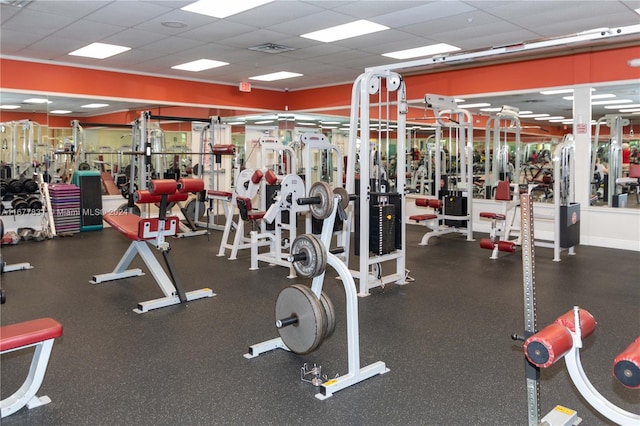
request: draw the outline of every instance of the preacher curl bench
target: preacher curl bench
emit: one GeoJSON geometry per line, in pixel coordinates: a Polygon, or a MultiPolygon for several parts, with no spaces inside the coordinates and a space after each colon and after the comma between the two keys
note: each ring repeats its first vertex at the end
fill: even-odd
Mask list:
{"type": "Polygon", "coordinates": [[[112,272],[93,276],[92,284],[144,275],[141,269],[126,269],[137,255],[139,255],[155,279],[165,296],[161,298],[140,302],[134,312],[142,313],[155,309],[215,295],[211,289],[207,288],[186,292],[178,278],[173,262],[170,256],[170,247],[165,237],[176,235],[179,225],[179,218],[175,216],[167,216],[167,207],[169,203],[186,201],[190,192],[201,192],[204,188],[204,182],[199,179],[182,179],[178,181],[167,179],[150,180],[149,190],[138,190],[134,195],[135,202],[140,204],[149,203],[159,203],[159,216],[154,218],[143,218],[131,213],[119,211],[105,214],[102,218],[110,225],[132,241],[130,246],[112,272]],[[154,255],[149,246],[153,246],[161,252],[168,270],[167,274],[154,255]]]}

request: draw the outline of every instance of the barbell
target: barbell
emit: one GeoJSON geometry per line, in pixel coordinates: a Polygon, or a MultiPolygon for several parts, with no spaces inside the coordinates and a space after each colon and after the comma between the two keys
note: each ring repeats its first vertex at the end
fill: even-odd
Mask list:
{"type": "Polygon", "coordinates": [[[328,183],[320,181],[314,183],[309,190],[309,196],[307,197],[298,198],[296,201],[298,205],[309,205],[309,208],[313,217],[322,220],[328,218],[332,213],[334,205],[334,196],[338,195],[340,199],[340,206],[342,209],[346,209],[350,200],[350,198],[345,188],[337,187],[332,190],[328,183]]]}

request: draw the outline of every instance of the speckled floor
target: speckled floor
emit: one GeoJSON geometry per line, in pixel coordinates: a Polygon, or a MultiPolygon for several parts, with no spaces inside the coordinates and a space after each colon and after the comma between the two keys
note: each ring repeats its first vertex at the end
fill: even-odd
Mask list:
{"type": "MultiPolygon", "coordinates": [[[[299,380],[302,363],[320,363],[328,376],[347,373],[345,302],[343,287],[329,274],[324,288],[336,307],[337,332],[310,355],[300,356],[279,350],[248,360],[242,356],[250,345],[278,336],[274,324],[274,303],[281,288],[303,280],[288,280],[284,268],[262,264],[259,271],[249,271],[250,255],[246,250],[233,262],[216,256],[221,233],[171,241],[171,252],[187,290],[210,286],[218,296],[139,315],[132,312],[138,302],[162,295],[150,275],[98,285],[88,284],[94,274],[111,271],[129,244],[126,239],[111,229],[40,242],[26,242],[1,249],[7,263],[32,262],[34,269],[4,274],[1,279],[9,300],[1,309],[2,325],[43,317],[53,317],[64,325],[64,335],[57,339],[40,395],[48,395],[53,403],[31,410],[24,409],[2,420],[2,425],[509,425],[527,425],[524,358],[520,346],[509,338],[512,333],[524,331],[521,257],[518,252],[491,262],[488,251],[455,235],[434,239],[429,247],[418,246],[424,227],[408,226],[407,265],[415,281],[407,285],[373,289],[371,297],[359,298],[361,366],[382,360],[391,371],[339,392],[323,402],[315,398],[316,388],[299,380]]],[[[626,410],[640,414],[640,392],[624,388],[611,375],[612,361],[640,332],[640,253],[580,246],[576,255],[553,263],[550,249],[536,248],[538,323],[541,328],[576,304],[590,311],[599,323],[596,332],[586,340],[581,359],[589,378],[602,395],[626,410]]],[[[541,373],[541,406],[543,414],[560,404],[577,410],[585,425],[609,424],[606,420],[589,407],[572,386],[562,362],[541,373]]],[[[13,391],[24,379],[31,358],[27,350],[1,356],[2,398],[13,391]]]]}

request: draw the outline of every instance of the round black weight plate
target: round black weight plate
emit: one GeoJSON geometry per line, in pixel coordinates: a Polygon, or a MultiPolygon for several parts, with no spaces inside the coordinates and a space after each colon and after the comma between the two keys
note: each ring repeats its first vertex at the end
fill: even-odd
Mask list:
{"type": "Polygon", "coordinates": [[[87,163],[85,162],[83,162],[78,165],[78,170],[82,171],[86,171],[91,170],[91,166],[87,163]]]}
{"type": "Polygon", "coordinates": [[[297,237],[293,242],[291,248],[292,255],[301,254],[305,254],[305,260],[296,261],[292,262],[293,267],[297,274],[305,278],[312,278],[322,274],[326,270],[327,256],[326,249],[320,240],[314,234],[304,234],[297,237]]]}
{"type": "Polygon", "coordinates": [[[323,308],[325,312],[325,316],[327,321],[327,326],[325,334],[323,339],[329,338],[333,333],[335,329],[336,322],[335,317],[335,312],[334,307],[331,301],[325,293],[321,291],[321,296],[320,301],[323,308]]]}
{"type": "Polygon", "coordinates": [[[349,201],[349,197],[348,193],[345,188],[339,187],[337,187],[333,189],[333,194],[341,196],[340,197],[340,206],[344,209],[348,208],[349,201]]]}
{"type": "Polygon", "coordinates": [[[206,213],[206,209],[204,203],[196,199],[193,199],[187,203],[186,208],[186,216],[193,221],[199,221],[206,213]],[[196,204],[198,207],[198,214],[200,216],[196,219],[196,204]]]}
{"type": "Polygon", "coordinates": [[[12,193],[17,194],[21,193],[24,191],[24,187],[23,182],[17,179],[13,179],[8,183],[9,189],[12,193]]]}
{"type": "Polygon", "coordinates": [[[25,199],[19,198],[15,198],[11,203],[16,213],[25,213],[28,209],[28,204],[25,199]]]}
{"type": "Polygon", "coordinates": [[[24,189],[25,192],[30,193],[34,193],[38,191],[38,184],[32,179],[25,179],[23,183],[24,189]]]}
{"type": "Polygon", "coordinates": [[[28,204],[29,209],[32,211],[38,211],[42,210],[43,205],[41,200],[40,200],[38,196],[36,196],[32,195],[25,200],[28,204]]]}
{"type": "Polygon", "coordinates": [[[329,185],[325,182],[315,182],[311,187],[309,191],[309,197],[314,198],[316,197],[320,199],[320,204],[311,204],[309,205],[312,216],[321,220],[330,216],[333,210],[333,194],[329,185]]]}
{"type": "Polygon", "coordinates": [[[320,302],[311,289],[303,285],[292,285],[282,290],[279,294],[276,302],[275,311],[276,320],[282,320],[295,315],[299,321],[295,324],[278,328],[278,332],[284,343],[292,352],[302,355],[312,352],[320,345],[326,333],[327,323],[324,310],[320,302]]]}

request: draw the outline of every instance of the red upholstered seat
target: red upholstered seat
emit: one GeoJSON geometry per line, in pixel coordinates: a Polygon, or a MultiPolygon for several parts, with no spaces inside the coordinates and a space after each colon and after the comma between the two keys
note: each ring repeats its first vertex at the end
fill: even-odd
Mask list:
{"type": "Polygon", "coordinates": [[[438,216],[435,214],[423,214],[421,215],[413,215],[409,217],[409,219],[414,220],[418,222],[424,220],[430,220],[437,219],[438,216]]]}
{"type": "Polygon", "coordinates": [[[211,196],[228,198],[232,198],[233,194],[232,192],[221,191],[217,190],[208,190],[207,193],[207,195],[211,196]]]}
{"type": "Polygon", "coordinates": [[[426,198],[419,198],[415,199],[415,205],[419,207],[428,207],[429,205],[429,200],[426,198]]]}
{"type": "Polygon", "coordinates": [[[26,346],[61,336],[62,334],[62,325],[56,321],[50,318],[42,318],[0,327],[0,352],[6,351],[26,346]]]}
{"type": "MultiPolygon", "coordinates": [[[[118,212],[114,213],[107,213],[102,217],[108,224],[131,240],[140,241],[152,239],[156,237],[143,237],[145,231],[157,231],[158,227],[158,218],[141,219],[140,217],[134,214],[125,212],[118,212]],[[148,229],[143,225],[149,222],[148,229]]],[[[178,218],[174,216],[166,218],[164,231],[166,236],[175,235],[175,226],[171,226],[177,224],[178,218]]]]}
{"type": "Polygon", "coordinates": [[[506,218],[505,214],[490,212],[480,212],[479,215],[480,217],[484,218],[500,220],[505,220],[506,218]]]}
{"type": "Polygon", "coordinates": [[[262,219],[266,213],[265,211],[252,211],[247,213],[249,214],[247,215],[248,219],[253,221],[262,219]]]}

